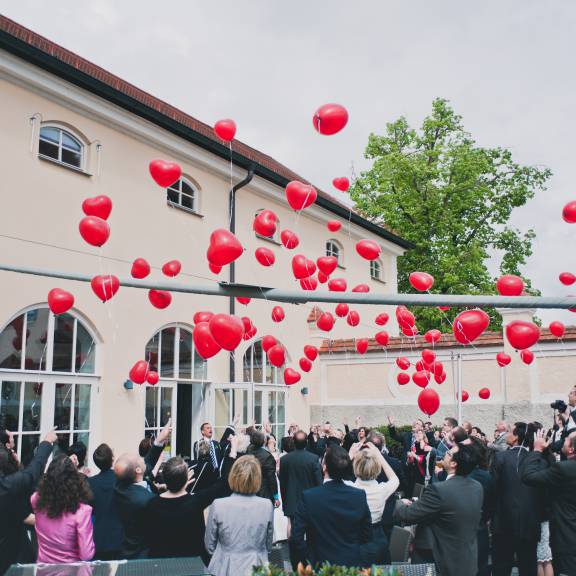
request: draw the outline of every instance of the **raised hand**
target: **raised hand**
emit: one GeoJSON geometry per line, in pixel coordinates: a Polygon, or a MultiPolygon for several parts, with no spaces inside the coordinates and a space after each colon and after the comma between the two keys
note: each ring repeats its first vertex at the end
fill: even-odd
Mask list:
{"type": "Polygon", "coordinates": [[[172,429],[172,421],[170,417],[167,422],[160,432],[157,437],[157,443],[163,445],[166,443],[166,442],[170,437],[172,429]]]}
{"type": "Polygon", "coordinates": [[[548,448],[550,442],[545,438],[545,433],[544,429],[538,429],[534,435],[534,451],[542,452],[548,448]]]}

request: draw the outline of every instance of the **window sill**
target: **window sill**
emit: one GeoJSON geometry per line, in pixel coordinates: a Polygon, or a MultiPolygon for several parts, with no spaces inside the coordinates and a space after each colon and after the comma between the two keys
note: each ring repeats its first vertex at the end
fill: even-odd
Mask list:
{"type": "Polygon", "coordinates": [[[83,175],[89,177],[94,175],[82,169],[47,156],[38,153],[38,158],[43,161],[45,161],[59,166],[72,171],[83,175]]]}
{"type": "Polygon", "coordinates": [[[371,277],[371,280],[375,282],[377,282],[384,285],[387,284],[385,283],[387,282],[382,279],[374,277],[371,277]]]}
{"type": "Polygon", "coordinates": [[[342,270],[346,270],[346,267],[345,266],[340,264],[341,263],[338,263],[337,268],[342,270]]]}
{"type": "Polygon", "coordinates": [[[281,246],[282,244],[275,239],[271,237],[268,237],[257,234],[255,234],[256,238],[260,239],[273,244],[277,246],[281,246]]]}
{"type": "Polygon", "coordinates": [[[197,217],[200,218],[204,218],[204,215],[196,211],[172,202],[169,200],[167,200],[167,205],[172,208],[175,209],[180,210],[187,213],[197,217]]]}

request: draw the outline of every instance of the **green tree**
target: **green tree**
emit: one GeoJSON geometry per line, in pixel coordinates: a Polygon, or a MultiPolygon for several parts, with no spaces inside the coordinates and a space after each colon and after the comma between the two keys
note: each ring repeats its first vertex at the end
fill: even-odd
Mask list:
{"type": "MultiPolygon", "coordinates": [[[[411,128],[404,117],[388,124],[385,136],[370,134],[365,156],[373,162],[371,169],[361,174],[351,187],[351,195],[359,212],[369,219],[389,227],[415,245],[398,261],[398,283],[400,292],[414,292],[407,279],[411,271],[424,271],[434,275],[435,283],[431,292],[449,294],[495,294],[495,281],[487,269],[487,261],[496,250],[502,253],[500,273],[520,275],[520,268],[532,253],[533,230],[523,233],[508,226],[512,211],[532,198],[537,190],[544,190],[551,171],[546,168],[520,165],[513,161],[511,152],[503,148],[485,148],[478,146],[464,129],[460,118],[445,99],[436,99],[432,106],[432,113],[425,118],[419,131],[411,128]]],[[[422,308],[417,312],[417,323],[421,332],[434,327],[448,328],[445,314],[435,308],[422,308]]],[[[491,314],[493,330],[501,325],[501,319],[495,311],[487,311],[491,314]]],[[[450,320],[461,310],[453,309],[447,313],[450,320]]],[[[527,287],[531,290],[529,281],[524,277],[527,287]]]]}

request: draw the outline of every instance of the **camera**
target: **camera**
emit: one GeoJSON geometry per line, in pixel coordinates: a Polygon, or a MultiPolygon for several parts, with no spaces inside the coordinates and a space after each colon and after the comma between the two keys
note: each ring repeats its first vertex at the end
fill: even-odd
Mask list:
{"type": "Polygon", "coordinates": [[[557,410],[558,412],[563,413],[567,410],[567,404],[562,400],[557,400],[550,404],[550,406],[553,410],[557,410]]]}

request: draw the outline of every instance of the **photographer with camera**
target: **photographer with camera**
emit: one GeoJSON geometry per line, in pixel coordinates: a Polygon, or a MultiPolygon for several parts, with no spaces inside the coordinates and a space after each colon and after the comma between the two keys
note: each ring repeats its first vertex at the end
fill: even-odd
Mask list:
{"type": "MultiPolygon", "coordinates": [[[[563,461],[566,457],[562,450],[565,440],[572,432],[576,431],[576,386],[573,386],[568,395],[568,405],[562,400],[557,400],[550,405],[555,412],[555,424],[553,429],[557,432],[562,431],[558,439],[550,444],[550,449],[554,452],[560,454],[563,461]],[[556,419],[558,416],[558,422],[556,419]]],[[[558,434],[553,435],[558,437],[558,434]]]]}

